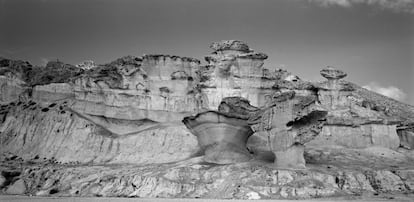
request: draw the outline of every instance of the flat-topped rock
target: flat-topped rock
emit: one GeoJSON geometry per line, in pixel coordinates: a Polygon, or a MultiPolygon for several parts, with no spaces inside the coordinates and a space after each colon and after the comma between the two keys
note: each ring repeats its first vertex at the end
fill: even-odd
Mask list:
{"type": "Polygon", "coordinates": [[[239,51],[247,53],[248,52],[252,52],[248,45],[244,42],[237,40],[223,40],[221,41],[212,43],[210,46],[210,48],[211,48],[215,51],[232,50],[239,51]]]}
{"type": "Polygon", "coordinates": [[[324,78],[329,79],[337,80],[340,79],[344,78],[348,75],[343,71],[330,66],[328,66],[320,71],[320,73],[324,78]]]}
{"type": "Polygon", "coordinates": [[[164,60],[168,59],[175,60],[180,60],[184,62],[192,62],[200,64],[200,60],[193,58],[189,57],[185,57],[173,55],[163,54],[144,54],[142,57],[143,60],[152,60],[150,59],[157,60],[164,60]]]}

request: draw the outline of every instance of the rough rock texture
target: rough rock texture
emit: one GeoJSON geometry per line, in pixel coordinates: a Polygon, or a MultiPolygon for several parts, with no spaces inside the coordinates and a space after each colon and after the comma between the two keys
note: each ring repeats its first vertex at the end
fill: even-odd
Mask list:
{"type": "Polygon", "coordinates": [[[193,79],[194,73],[199,64],[198,60],[183,57],[164,55],[145,55],[141,58],[135,57],[130,57],[122,58],[103,66],[93,69],[75,80],[74,85],[75,97],[76,101],[72,107],[76,111],[87,114],[112,118],[135,120],[148,119],[159,122],[177,122],[190,113],[198,111],[198,105],[195,94],[193,90],[193,79]]]}
{"type": "Polygon", "coordinates": [[[183,119],[183,122],[186,126],[197,138],[199,144],[204,154],[204,160],[209,163],[224,164],[242,162],[250,160],[252,157],[248,150],[247,151],[246,143],[248,139],[253,133],[253,132],[247,122],[247,119],[231,116],[231,114],[227,114],[214,111],[209,111],[200,113],[195,116],[187,117],[183,119]]]}
{"type": "MultiPolygon", "coordinates": [[[[295,96],[295,91],[288,91],[286,92],[276,92],[272,97],[272,99],[268,105],[262,108],[256,108],[252,106],[243,98],[225,98],[219,107],[219,110],[248,119],[247,123],[251,125],[252,129],[257,132],[264,131],[262,134],[267,134],[267,144],[275,156],[275,166],[281,168],[305,168],[305,160],[303,156],[304,149],[303,145],[311,140],[321,132],[327,111],[321,107],[316,102],[316,96],[295,96]]],[[[257,147],[260,148],[261,141],[259,141],[257,147]]],[[[254,147],[251,143],[250,145],[254,147]]]]}
{"type": "Polygon", "coordinates": [[[97,67],[97,66],[94,61],[90,60],[87,60],[83,62],[75,66],[84,70],[89,70],[93,68],[97,67]]]}
{"type": "Polygon", "coordinates": [[[336,69],[333,67],[328,66],[327,68],[321,70],[320,72],[323,77],[328,79],[329,80],[338,80],[346,77],[347,75],[346,73],[341,70],[336,69]]]}
{"type": "Polygon", "coordinates": [[[204,57],[209,64],[198,71],[200,81],[198,85],[201,92],[201,98],[205,108],[212,110],[216,110],[222,100],[227,97],[243,97],[250,101],[251,105],[256,106],[261,106],[265,105],[273,91],[273,86],[276,84],[274,80],[279,79],[283,80],[288,78],[292,75],[285,72],[271,71],[263,67],[264,61],[268,56],[262,53],[256,53],[249,49],[247,45],[239,41],[230,40],[213,43],[211,47],[216,51],[211,55],[204,57]]]}
{"type": "MultiPolygon", "coordinates": [[[[51,61],[44,67],[33,66],[29,62],[0,58],[0,194],[6,194],[7,190],[19,187],[14,193],[42,196],[103,196],[134,197],[181,197],[194,198],[287,199],[339,196],[355,197],[359,195],[374,194],[414,193],[414,172],[412,142],[412,131],[414,123],[414,107],[374,93],[344,80],[346,73],[331,67],[320,72],[329,80],[316,83],[304,81],[285,70],[264,67],[265,54],[253,52],[244,42],[231,40],[212,43],[213,54],[206,56],[207,65],[202,65],[197,59],[168,55],[127,56],[92,68],[78,67],[58,61],[51,61]],[[222,165],[209,163],[208,156],[199,145],[200,141],[181,123],[182,117],[193,116],[211,110],[217,110],[235,120],[247,120],[255,132],[252,136],[238,139],[249,158],[237,163],[222,165]]],[[[233,147],[218,147],[215,151],[222,151],[233,147]]],[[[213,133],[204,137],[214,137],[217,133],[213,133]]],[[[230,123],[221,128],[227,130],[230,123]]],[[[215,159],[223,157],[216,154],[215,159]]]]}
{"type": "Polygon", "coordinates": [[[268,139],[271,151],[276,155],[275,166],[282,168],[305,168],[305,161],[303,157],[304,150],[303,145],[313,139],[319,134],[322,129],[327,111],[326,111],[315,103],[317,97],[311,96],[306,97],[298,96],[295,97],[293,91],[288,91],[290,92],[281,93],[274,97],[273,105],[264,110],[262,114],[250,122],[256,124],[251,127],[256,131],[266,131],[268,135],[268,139]]]}
{"type": "Polygon", "coordinates": [[[318,99],[325,108],[329,109],[326,123],[322,131],[321,135],[316,138],[308,144],[311,145],[326,146],[333,145],[344,146],[350,148],[365,148],[373,146],[380,146],[393,149],[397,149],[400,144],[400,139],[397,134],[397,125],[402,122],[401,118],[393,115],[388,114],[382,110],[372,110],[374,104],[370,104],[370,101],[356,92],[356,87],[347,82],[340,80],[347,75],[342,71],[329,67],[320,71],[321,75],[329,80],[318,84],[318,99]]]}
{"type": "Polygon", "coordinates": [[[39,159],[24,162],[18,158],[2,160],[0,166],[0,170],[9,173],[17,173],[17,176],[9,176],[10,186],[21,178],[27,186],[26,194],[53,196],[85,196],[159,198],[208,198],[231,199],[247,199],[253,195],[261,199],[297,199],[342,196],[380,195],[386,193],[414,193],[412,188],[414,171],[411,156],[385,150],[368,151],[336,149],[324,150],[309,148],[306,153],[306,158],[310,163],[307,170],[281,170],[273,168],[271,162],[257,160],[251,162],[217,166],[213,164],[207,164],[199,157],[175,163],[167,164],[142,166],[128,165],[117,166],[109,165],[79,165],[59,164],[39,159]],[[398,169],[393,165],[399,165],[398,169]]]}

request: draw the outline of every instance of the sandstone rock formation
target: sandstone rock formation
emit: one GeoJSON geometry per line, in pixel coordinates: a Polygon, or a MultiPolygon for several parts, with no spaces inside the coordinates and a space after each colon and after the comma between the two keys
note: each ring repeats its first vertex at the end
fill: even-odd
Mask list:
{"type": "Polygon", "coordinates": [[[253,130],[263,137],[262,138],[266,140],[270,150],[275,154],[275,166],[279,168],[296,169],[305,169],[304,149],[303,145],[311,140],[321,132],[327,111],[316,104],[316,96],[295,96],[295,91],[287,91],[285,92],[276,92],[272,97],[271,104],[261,109],[250,107],[245,100],[238,101],[234,98],[225,100],[220,108],[232,113],[238,113],[242,116],[247,116],[248,122],[251,126],[253,130]]]}
{"type": "Polygon", "coordinates": [[[413,141],[414,107],[369,91],[345,80],[346,73],[331,67],[320,72],[328,81],[318,82],[305,81],[285,70],[277,69],[263,65],[267,55],[254,52],[243,41],[229,40],[212,43],[213,54],[206,56],[206,66],[196,59],[169,55],[126,56],[91,68],[70,65],[59,61],[51,61],[44,67],[34,66],[27,62],[0,58],[0,194],[14,193],[43,196],[171,197],[190,198],[283,199],[365,195],[399,193],[412,194],[414,189],[413,141]],[[185,126],[181,120],[187,116],[185,126]]]}
{"type": "MultiPolygon", "coordinates": [[[[21,102],[11,106],[2,105],[0,114],[7,114],[0,121],[0,141],[2,145],[0,149],[0,154],[11,153],[26,159],[31,159],[37,156],[42,158],[55,159],[59,162],[102,163],[128,163],[141,164],[164,163],[182,160],[191,157],[197,153],[199,149],[197,141],[183,125],[165,125],[153,124],[152,127],[145,127],[140,131],[127,131],[130,133],[118,134],[116,129],[112,130],[111,125],[106,123],[101,125],[96,124],[86,117],[71,110],[68,102],[58,102],[47,105],[30,101],[25,103],[21,102]]],[[[128,127],[123,120],[117,120],[116,123],[124,128],[128,127]]],[[[133,129],[140,127],[140,123],[136,123],[133,127],[133,129]]]]}
{"type": "Polygon", "coordinates": [[[90,60],[87,60],[83,62],[75,66],[84,70],[89,70],[93,68],[97,67],[97,66],[94,61],[90,60]]]}
{"type": "Polygon", "coordinates": [[[183,122],[192,133],[197,136],[198,142],[205,155],[203,159],[207,162],[219,164],[225,164],[248,161],[252,157],[246,147],[246,143],[248,139],[253,133],[247,122],[247,119],[243,119],[239,117],[235,117],[230,114],[226,114],[213,111],[209,111],[200,113],[195,116],[187,117],[183,119],[183,122]]]}
{"type": "Polygon", "coordinates": [[[194,59],[183,57],[164,55],[145,55],[141,58],[137,57],[128,57],[119,59],[109,64],[94,69],[74,80],[74,88],[76,103],[71,107],[78,112],[91,115],[130,120],[135,120],[148,119],[159,122],[178,122],[185,116],[198,111],[198,105],[193,87],[193,78],[195,69],[199,65],[199,61],[194,59]]]}
{"type": "Polygon", "coordinates": [[[395,116],[387,114],[383,111],[379,110],[372,110],[367,100],[360,95],[356,93],[356,87],[349,83],[342,80],[347,74],[342,71],[329,67],[320,71],[322,76],[329,80],[318,84],[318,98],[322,105],[329,110],[326,123],[322,131],[321,135],[308,145],[319,146],[339,145],[351,148],[366,148],[372,146],[380,146],[388,148],[395,149],[399,147],[400,141],[396,132],[398,123],[401,123],[401,119],[395,116]]]}
{"type": "Polygon", "coordinates": [[[58,164],[40,159],[34,159],[25,163],[16,158],[1,161],[0,166],[2,173],[10,183],[9,187],[21,178],[26,185],[26,194],[57,197],[129,197],[152,198],[203,198],[226,199],[247,199],[253,195],[258,196],[262,199],[304,199],[342,196],[346,199],[377,195],[379,197],[370,201],[390,199],[385,197],[398,197],[397,193],[405,193],[405,201],[410,201],[414,183],[412,176],[414,173],[412,161],[401,156],[387,156],[373,155],[366,151],[346,151],[342,149],[328,150],[313,149],[307,151],[307,158],[312,161],[312,169],[298,171],[277,169],[269,167],[265,162],[258,162],[239,163],[219,166],[212,164],[203,163],[200,157],[175,163],[140,166],[128,164],[120,166],[58,164]],[[391,165],[401,165],[397,168],[391,165]]]}
{"type": "Polygon", "coordinates": [[[244,42],[233,40],[228,41],[222,41],[214,43],[210,46],[214,51],[211,55],[204,57],[209,64],[199,70],[199,74],[200,81],[198,85],[202,95],[203,101],[208,109],[212,110],[216,110],[223,98],[228,97],[242,97],[248,99],[252,105],[257,106],[265,105],[265,95],[271,94],[274,81],[270,80],[269,70],[263,68],[264,60],[267,59],[267,55],[262,53],[255,53],[244,42]]]}

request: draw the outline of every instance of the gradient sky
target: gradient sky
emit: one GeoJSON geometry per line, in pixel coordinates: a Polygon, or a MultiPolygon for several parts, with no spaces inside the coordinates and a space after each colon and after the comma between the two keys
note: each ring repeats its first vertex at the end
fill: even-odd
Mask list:
{"type": "MultiPolygon", "coordinates": [[[[137,55],[159,53],[193,57],[203,60],[203,56],[210,53],[209,43],[224,39],[235,39],[246,41],[252,49],[268,54],[269,58],[264,65],[269,68],[282,67],[304,79],[313,80],[322,80],[318,70],[328,65],[337,67],[349,73],[347,79],[362,86],[368,85],[372,88],[393,91],[401,90],[400,99],[414,106],[414,9],[406,11],[407,6],[396,7],[377,4],[370,5],[362,3],[353,4],[351,0],[334,1],[330,0],[200,0],[58,0],[0,0],[0,55],[9,58],[26,60],[38,65],[57,58],[67,63],[76,64],[88,59],[93,60],[97,63],[105,63],[125,55],[137,55]],[[338,2],[346,3],[341,6],[338,2]]],[[[411,0],[402,1],[414,4],[411,0]]]]}

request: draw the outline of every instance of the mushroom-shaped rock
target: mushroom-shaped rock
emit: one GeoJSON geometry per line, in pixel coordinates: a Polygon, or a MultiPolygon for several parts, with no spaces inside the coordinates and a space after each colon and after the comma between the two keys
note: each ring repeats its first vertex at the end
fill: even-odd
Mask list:
{"type": "MultiPolygon", "coordinates": [[[[249,105],[242,98],[238,101],[234,98],[224,99],[220,109],[225,110],[242,117],[248,119],[247,123],[251,126],[253,131],[266,135],[265,139],[268,146],[275,156],[274,165],[279,168],[296,169],[301,169],[305,168],[304,150],[304,144],[312,140],[321,132],[327,113],[327,111],[316,103],[316,96],[297,96],[294,91],[289,91],[285,92],[276,92],[272,97],[271,103],[261,108],[252,108],[245,105],[249,105]]],[[[256,148],[263,148],[263,145],[256,145],[252,145],[253,152],[256,148]]]]}
{"type": "Polygon", "coordinates": [[[320,71],[321,75],[327,79],[328,81],[323,82],[318,85],[319,90],[318,92],[320,101],[323,105],[328,106],[332,109],[342,108],[348,106],[346,97],[350,96],[350,92],[354,90],[354,87],[350,83],[340,79],[342,79],[348,75],[344,72],[329,66],[328,67],[320,71]]]}
{"type": "Polygon", "coordinates": [[[320,73],[323,77],[328,79],[329,80],[338,80],[343,78],[347,76],[347,74],[341,70],[336,69],[333,67],[329,66],[326,68],[321,70],[320,73]]]}
{"type": "Polygon", "coordinates": [[[252,156],[247,149],[246,145],[247,139],[254,133],[247,123],[247,120],[239,117],[235,117],[228,114],[212,111],[205,111],[207,112],[200,113],[195,116],[185,117],[182,121],[190,131],[196,136],[197,136],[198,142],[205,155],[203,159],[207,162],[219,164],[227,164],[246,161],[250,160],[252,156]]]}
{"type": "MultiPolygon", "coordinates": [[[[343,71],[330,66],[328,66],[320,71],[320,74],[329,81],[321,86],[323,89],[334,90],[346,90],[350,87],[349,86],[340,82],[340,80],[346,77],[348,75],[343,71]]],[[[353,89],[348,89],[351,90],[353,89]]]]}

